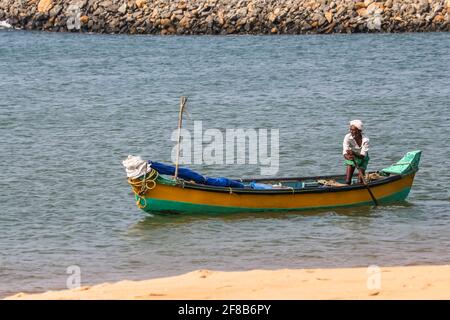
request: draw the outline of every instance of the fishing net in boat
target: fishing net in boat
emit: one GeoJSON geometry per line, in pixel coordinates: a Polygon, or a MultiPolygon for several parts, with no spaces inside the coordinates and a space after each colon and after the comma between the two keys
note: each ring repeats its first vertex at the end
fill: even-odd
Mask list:
{"type": "Polygon", "coordinates": [[[347,186],[347,184],[340,183],[332,179],[322,179],[317,181],[318,183],[324,186],[333,187],[340,187],[347,186]]]}

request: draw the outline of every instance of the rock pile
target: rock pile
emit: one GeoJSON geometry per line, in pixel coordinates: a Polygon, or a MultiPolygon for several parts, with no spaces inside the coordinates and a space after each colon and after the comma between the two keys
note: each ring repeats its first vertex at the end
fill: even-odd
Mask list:
{"type": "Polygon", "coordinates": [[[35,30],[112,33],[179,35],[192,34],[297,34],[320,33],[396,32],[450,31],[450,0],[389,0],[385,1],[325,0],[102,0],[0,0],[0,21],[5,20],[14,27],[35,30]]]}

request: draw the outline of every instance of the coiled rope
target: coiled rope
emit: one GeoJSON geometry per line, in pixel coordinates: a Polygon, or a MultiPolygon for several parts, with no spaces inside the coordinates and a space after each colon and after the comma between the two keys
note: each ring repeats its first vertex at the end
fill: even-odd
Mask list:
{"type": "MultiPolygon", "coordinates": [[[[131,186],[134,193],[137,199],[136,204],[140,209],[146,208],[147,202],[144,196],[146,192],[155,188],[156,186],[156,180],[159,175],[157,171],[151,168],[149,172],[141,179],[140,178],[134,179],[128,178],[127,181],[131,186]]],[[[147,165],[146,166],[146,172],[147,170],[147,165]]]]}

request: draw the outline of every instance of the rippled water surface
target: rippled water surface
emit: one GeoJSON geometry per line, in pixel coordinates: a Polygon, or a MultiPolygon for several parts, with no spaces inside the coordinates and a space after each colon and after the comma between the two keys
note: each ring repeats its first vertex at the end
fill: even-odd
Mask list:
{"type": "MultiPolygon", "coordinates": [[[[129,279],[141,279],[179,274],[201,268],[228,270],[385,265],[450,264],[449,160],[450,116],[450,34],[302,36],[179,37],[110,36],[41,33],[3,30],[0,36],[0,296],[22,291],[39,291],[65,288],[68,267],[75,264],[81,268],[82,284],[129,279]],[[169,163],[173,142],[169,139],[176,124],[180,95],[187,95],[190,117],[185,126],[191,127],[193,120],[203,120],[203,128],[278,128],[280,132],[280,176],[316,175],[343,172],[341,149],[348,119],[363,118],[371,141],[371,169],[386,167],[409,150],[423,149],[422,166],[407,202],[387,207],[313,211],[288,213],[152,217],[136,208],[121,162],[129,153],[169,163]]],[[[259,167],[254,165],[200,166],[192,167],[206,174],[235,177],[259,175],[259,167]]]]}

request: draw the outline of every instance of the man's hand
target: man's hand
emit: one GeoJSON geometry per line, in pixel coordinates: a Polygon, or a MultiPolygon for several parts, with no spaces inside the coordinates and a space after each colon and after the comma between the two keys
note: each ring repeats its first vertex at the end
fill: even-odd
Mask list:
{"type": "Polygon", "coordinates": [[[349,155],[348,154],[344,155],[344,158],[347,160],[354,160],[355,157],[353,155],[349,155]]]}
{"type": "Polygon", "coordinates": [[[352,151],[353,150],[347,150],[345,155],[344,156],[345,159],[348,160],[352,160],[354,159],[354,155],[352,151]]]}

